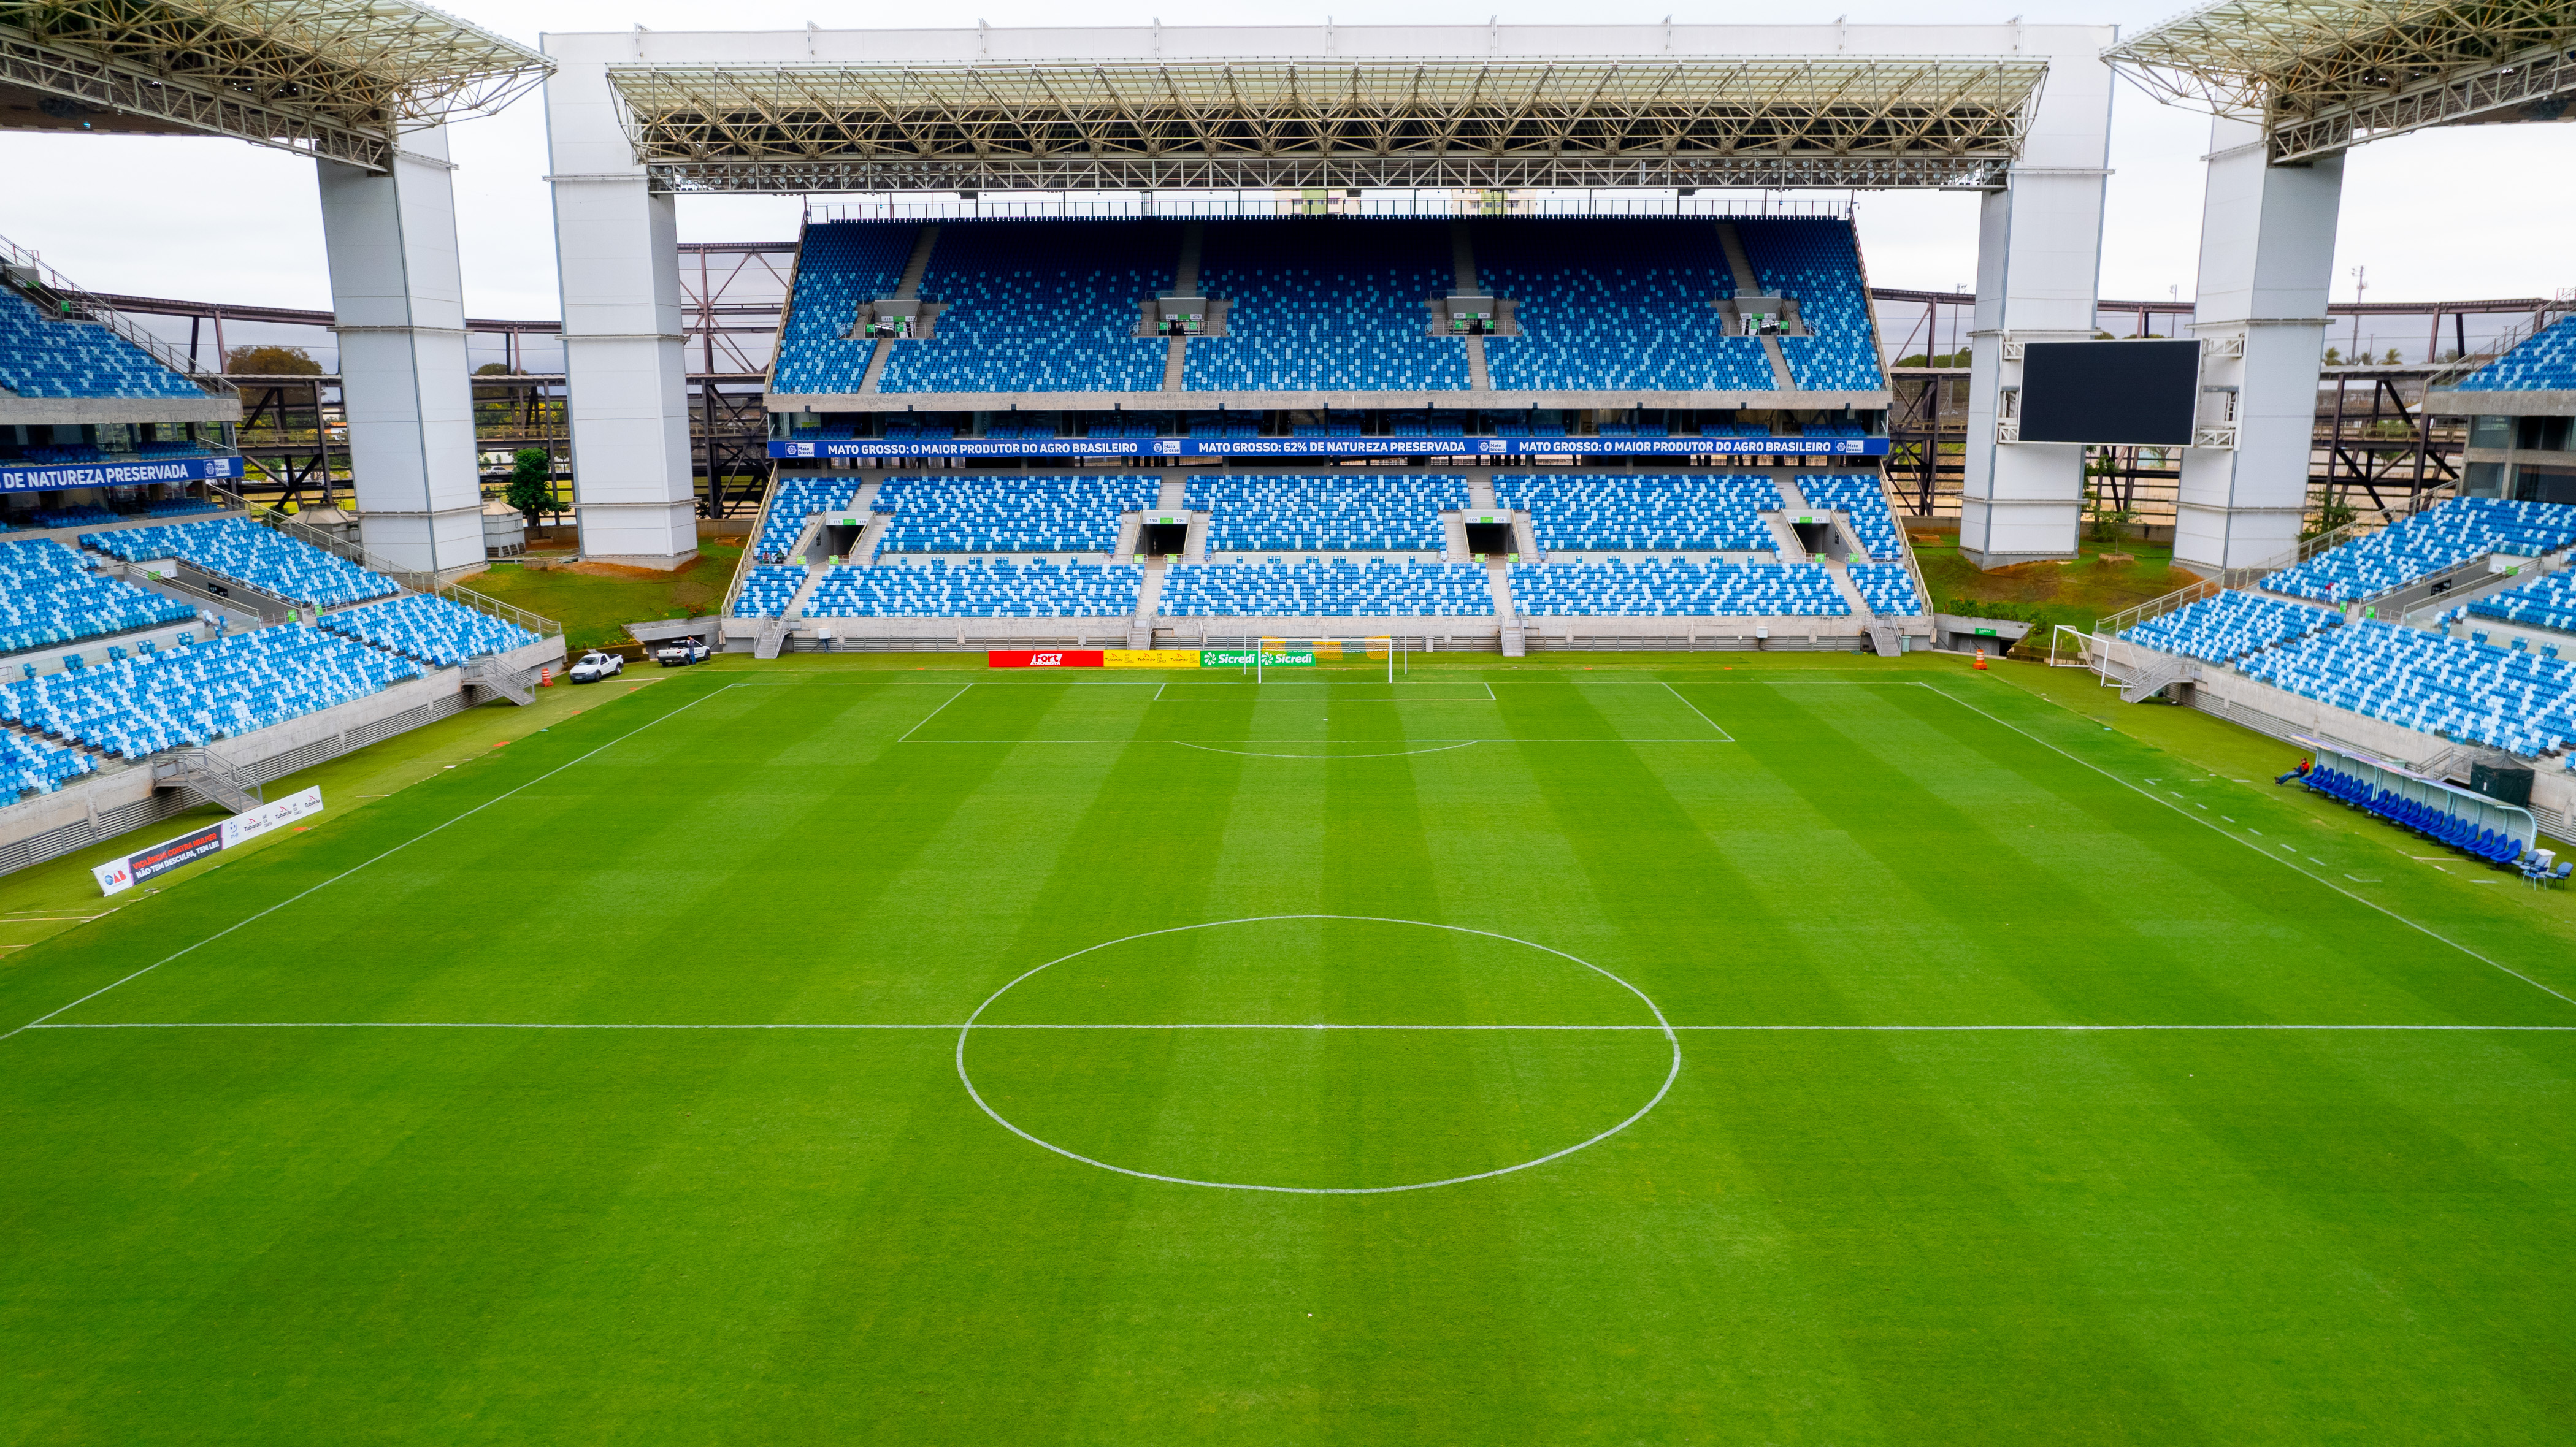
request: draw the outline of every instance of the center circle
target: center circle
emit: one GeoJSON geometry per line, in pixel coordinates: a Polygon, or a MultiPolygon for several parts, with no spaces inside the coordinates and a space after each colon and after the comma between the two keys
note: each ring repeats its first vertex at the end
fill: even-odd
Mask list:
{"type": "Polygon", "coordinates": [[[1107,940],[1035,966],[997,989],[961,1025],[954,1055],[959,1080],[979,1108],[1011,1134],[1075,1162],[1142,1179],[1216,1189],[1348,1196],[1422,1190],[1503,1176],[1555,1161],[1621,1133],[1665,1099],[1681,1067],[1679,1038],[1652,999],[1628,981],[1563,950],[1472,927],[1369,916],[1293,914],[1204,922],[1107,940]]]}

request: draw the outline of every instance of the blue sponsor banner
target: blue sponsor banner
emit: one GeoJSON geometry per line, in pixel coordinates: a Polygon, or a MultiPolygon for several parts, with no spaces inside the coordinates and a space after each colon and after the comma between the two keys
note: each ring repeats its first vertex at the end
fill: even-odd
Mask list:
{"type": "Polygon", "coordinates": [[[230,479],[243,476],[244,461],[237,456],[190,459],[21,466],[0,463],[0,492],[7,492],[230,479]]]}
{"type": "Polygon", "coordinates": [[[871,458],[877,459],[1065,456],[1110,457],[1482,456],[1504,458],[1542,456],[1819,456],[1882,457],[1889,451],[1886,437],[1654,438],[1365,438],[1153,439],[958,440],[923,442],[893,442],[876,440],[770,441],[769,456],[782,459],[871,458]]]}

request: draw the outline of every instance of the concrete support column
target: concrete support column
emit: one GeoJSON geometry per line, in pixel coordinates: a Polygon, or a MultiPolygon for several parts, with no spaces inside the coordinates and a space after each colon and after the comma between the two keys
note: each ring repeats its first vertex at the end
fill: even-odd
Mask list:
{"type": "Polygon", "coordinates": [[[612,37],[574,36],[546,40],[560,67],[545,85],[575,492],[582,553],[587,557],[655,568],[677,567],[696,556],[695,503],[673,197],[654,193],[622,130],[604,69],[615,48],[612,37]]]}
{"type": "Polygon", "coordinates": [[[349,436],[348,448],[364,547],[398,568],[451,575],[483,566],[485,555],[451,174],[443,126],[403,132],[386,175],[323,160],[317,166],[349,436]]]}
{"type": "Polygon", "coordinates": [[[2113,76],[2093,55],[2052,54],[2048,79],[2020,161],[2013,166],[2006,187],[1982,199],[1962,509],[1961,552],[1981,568],[2075,556],[2083,497],[2083,450],[2079,445],[2006,442],[2007,406],[2022,382],[2018,347],[2029,342],[2084,340],[2095,333],[2113,76]]]}
{"type": "Polygon", "coordinates": [[[2182,460],[2175,562],[2204,574],[2271,563],[2294,552],[2304,515],[2342,179],[2340,154],[2297,166],[2271,166],[2259,125],[2223,116],[2213,122],[2196,292],[2195,331],[2204,348],[2202,437],[2223,442],[2232,409],[2234,446],[2190,448],[2182,460]]]}

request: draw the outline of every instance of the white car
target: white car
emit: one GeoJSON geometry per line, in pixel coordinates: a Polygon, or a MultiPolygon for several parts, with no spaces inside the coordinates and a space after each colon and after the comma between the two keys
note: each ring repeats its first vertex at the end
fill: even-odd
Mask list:
{"type": "Polygon", "coordinates": [[[687,666],[708,661],[712,652],[704,641],[695,637],[686,637],[661,645],[654,653],[655,660],[665,668],[687,666]]]}
{"type": "Polygon", "coordinates": [[[582,656],[573,666],[569,674],[570,681],[575,684],[594,682],[623,673],[623,658],[608,653],[593,651],[582,656]]]}

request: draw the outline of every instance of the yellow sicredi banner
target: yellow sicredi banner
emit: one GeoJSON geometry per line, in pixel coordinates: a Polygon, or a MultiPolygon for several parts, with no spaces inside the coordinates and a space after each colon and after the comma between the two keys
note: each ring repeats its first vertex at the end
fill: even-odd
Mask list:
{"type": "Polygon", "coordinates": [[[1200,653],[1196,650],[1103,650],[1103,666],[1110,669],[1127,668],[1196,668],[1200,666],[1200,653]]]}

